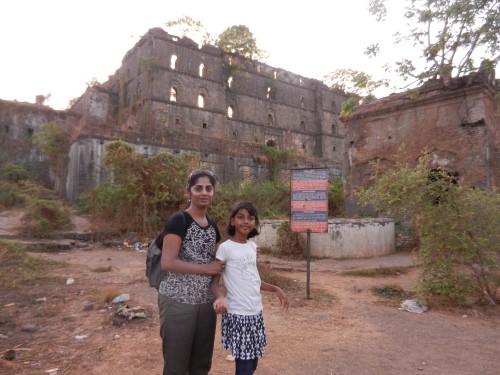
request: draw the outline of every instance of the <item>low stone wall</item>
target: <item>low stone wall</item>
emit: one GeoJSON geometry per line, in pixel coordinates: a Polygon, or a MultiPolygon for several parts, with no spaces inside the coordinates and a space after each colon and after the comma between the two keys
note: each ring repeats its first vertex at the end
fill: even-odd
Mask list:
{"type": "MultiPolygon", "coordinates": [[[[384,218],[365,218],[361,219],[332,219],[328,221],[328,233],[311,233],[310,238],[311,256],[334,258],[363,258],[387,255],[395,252],[395,228],[393,220],[384,218]]],[[[254,238],[255,242],[262,247],[274,249],[277,239],[276,230],[282,222],[278,220],[261,220],[260,235],[254,238]]],[[[305,239],[307,233],[303,233],[305,239]]]]}

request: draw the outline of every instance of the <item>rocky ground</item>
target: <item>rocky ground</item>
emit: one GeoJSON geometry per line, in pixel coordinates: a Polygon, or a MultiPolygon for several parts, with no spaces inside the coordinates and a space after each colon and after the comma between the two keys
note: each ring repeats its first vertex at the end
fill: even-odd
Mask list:
{"type": "MultiPolygon", "coordinates": [[[[383,277],[344,276],[341,271],[396,266],[412,266],[412,254],[402,252],[383,257],[353,260],[312,260],[310,277],[310,299],[306,298],[306,262],[285,260],[261,254],[259,260],[260,266],[273,269],[275,274],[289,281],[290,310],[286,312],[280,308],[277,298],[271,294],[264,294],[264,313],[268,336],[268,348],[255,374],[275,374],[370,374],[399,375],[403,374],[492,375],[500,374],[500,314],[496,307],[446,308],[432,305],[426,313],[418,314],[398,309],[404,299],[411,298],[416,276],[416,269],[409,267],[407,273],[383,277]],[[392,298],[382,298],[372,292],[373,287],[402,287],[405,293],[392,298]]],[[[16,236],[19,213],[3,211],[0,215],[0,237],[22,242],[35,251],[31,255],[62,262],[52,272],[55,277],[46,282],[0,291],[0,373],[5,375],[34,374],[82,375],[95,374],[144,375],[161,374],[162,363],[155,290],[149,287],[144,275],[145,249],[135,250],[133,244],[124,247],[123,241],[110,242],[88,241],[93,229],[85,218],[74,217],[78,239],[70,238],[48,245],[52,252],[39,252],[40,246],[16,236]],[[112,304],[109,299],[127,293],[131,298],[123,304],[112,304]],[[124,306],[136,316],[129,320],[116,311],[124,306]]],[[[222,351],[219,332],[216,339],[212,374],[232,374],[234,363],[226,360],[228,352],[222,351]]]]}

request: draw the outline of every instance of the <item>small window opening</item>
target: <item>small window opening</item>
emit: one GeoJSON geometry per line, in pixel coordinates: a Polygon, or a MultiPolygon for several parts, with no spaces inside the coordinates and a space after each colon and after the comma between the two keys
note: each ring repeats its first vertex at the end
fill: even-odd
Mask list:
{"type": "Polygon", "coordinates": [[[177,102],[177,89],[174,87],[173,86],[170,90],[170,101],[175,102],[177,102]]]}
{"type": "Polygon", "coordinates": [[[266,144],[268,146],[273,147],[277,147],[277,144],[275,140],[271,139],[267,141],[266,144]]]}
{"type": "Polygon", "coordinates": [[[302,148],[305,150],[306,149],[306,145],[304,144],[302,144],[302,148]]]}
{"type": "Polygon", "coordinates": [[[207,129],[207,124],[205,121],[203,124],[203,129],[207,129]]]}
{"type": "Polygon", "coordinates": [[[177,57],[176,55],[172,55],[171,57],[170,64],[170,68],[174,70],[178,69],[177,68],[177,57]]]}
{"type": "Polygon", "coordinates": [[[305,100],[303,96],[301,98],[301,107],[304,108],[305,102],[305,100]]]}
{"type": "Polygon", "coordinates": [[[203,94],[199,94],[198,97],[198,107],[200,108],[204,108],[205,106],[205,95],[203,94]]]}
{"type": "Polygon", "coordinates": [[[34,129],[32,128],[28,128],[27,131],[28,131],[28,135],[32,136],[34,133],[34,129]]]}
{"type": "Polygon", "coordinates": [[[331,106],[332,104],[332,109],[335,110],[337,109],[337,106],[335,101],[332,101],[331,106]]]}
{"type": "Polygon", "coordinates": [[[270,125],[274,125],[274,119],[272,115],[270,114],[268,114],[267,119],[267,124],[270,125]]]}
{"type": "Polygon", "coordinates": [[[334,145],[333,149],[334,153],[336,151],[336,147],[334,145]]]}
{"type": "Polygon", "coordinates": [[[261,73],[262,72],[262,68],[261,65],[258,65],[257,68],[257,72],[261,73]]]}
{"type": "Polygon", "coordinates": [[[278,78],[277,77],[277,72],[275,71],[274,70],[273,75],[274,79],[278,78]]]}
{"type": "Polygon", "coordinates": [[[233,106],[229,105],[227,111],[227,115],[229,118],[233,118],[234,114],[234,110],[233,106]]]}
{"type": "Polygon", "coordinates": [[[266,98],[269,99],[270,98],[271,88],[272,87],[268,87],[267,90],[266,98]]]}
{"type": "Polygon", "coordinates": [[[237,137],[237,133],[235,132],[233,132],[233,137],[236,138],[237,137]]]}
{"type": "Polygon", "coordinates": [[[8,133],[9,133],[9,129],[10,131],[9,126],[10,125],[5,125],[5,132],[8,133]]]}
{"type": "Polygon", "coordinates": [[[391,140],[392,138],[392,136],[388,136],[388,140],[391,140]]]}
{"type": "Polygon", "coordinates": [[[306,125],[304,121],[301,121],[300,125],[302,129],[305,129],[306,127],[306,125]]]}
{"type": "Polygon", "coordinates": [[[176,117],[175,122],[176,125],[180,125],[181,123],[181,119],[178,117],[176,117]]]}
{"type": "Polygon", "coordinates": [[[205,66],[202,62],[199,67],[199,76],[201,77],[205,77],[205,66]]]}
{"type": "Polygon", "coordinates": [[[332,134],[336,134],[336,124],[334,124],[336,123],[332,124],[331,128],[331,132],[332,134]]]}
{"type": "Polygon", "coordinates": [[[302,86],[303,81],[301,77],[299,80],[299,86],[302,86]]]}
{"type": "Polygon", "coordinates": [[[230,88],[232,87],[233,77],[231,76],[229,77],[227,83],[228,81],[228,87],[230,88]]]}

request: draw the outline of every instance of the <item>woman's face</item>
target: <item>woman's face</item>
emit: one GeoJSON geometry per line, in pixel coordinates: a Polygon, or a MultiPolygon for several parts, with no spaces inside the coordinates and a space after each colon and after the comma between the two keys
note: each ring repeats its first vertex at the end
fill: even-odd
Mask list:
{"type": "Polygon", "coordinates": [[[200,176],[197,180],[195,184],[189,189],[188,194],[191,201],[191,205],[198,207],[208,207],[212,202],[214,194],[214,188],[210,180],[207,176],[200,176]]]}

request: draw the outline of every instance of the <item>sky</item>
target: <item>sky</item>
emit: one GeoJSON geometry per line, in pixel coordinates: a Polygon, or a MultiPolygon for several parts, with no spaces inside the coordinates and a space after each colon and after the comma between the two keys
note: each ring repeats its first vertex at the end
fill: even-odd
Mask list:
{"type": "MultiPolygon", "coordinates": [[[[371,74],[374,79],[387,78],[381,68],[396,53],[401,57],[401,47],[392,46],[395,25],[405,23],[402,14],[402,0],[389,0],[389,17],[385,23],[379,23],[368,13],[368,0],[314,0],[288,2],[275,0],[254,0],[245,2],[221,0],[51,0],[9,0],[2,3],[0,15],[0,41],[2,49],[0,67],[0,99],[34,103],[36,95],[51,95],[45,104],[55,109],[67,109],[69,101],[83,94],[89,82],[94,79],[102,83],[119,68],[123,57],[150,28],[163,27],[166,22],[185,16],[201,21],[211,34],[217,35],[232,25],[246,25],[256,38],[258,48],[268,52],[267,64],[310,78],[322,80],[324,75],[337,69],[351,68],[371,74]],[[383,53],[375,62],[363,54],[365,47],[374,42],[381,43],[383,53]]],[[[394,89],[381,94],[385,95],[398,90],[394,89]]]]}

